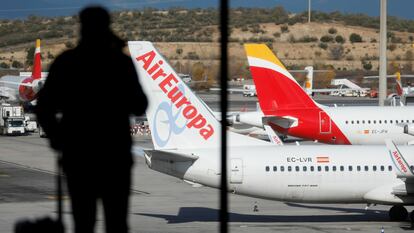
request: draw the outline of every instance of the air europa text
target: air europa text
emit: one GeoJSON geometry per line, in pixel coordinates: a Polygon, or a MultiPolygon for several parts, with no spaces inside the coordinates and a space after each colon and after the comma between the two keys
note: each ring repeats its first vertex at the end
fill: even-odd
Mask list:
{"type": "Polygon", "coordinates": [[[172,73],[166,74],[162,67],[163,63],[164,63],[162,59],[155,59],[157,54],[153,50],[135,58],[139,62],[143,62],[142,66],[144,70],[146,70],[150,77],[151,76],[152,80],[157,81],[160,88],[167,96],[175,106],[178,109],[182,108],[181,114],[188,120],[186,127],[189,128],[195,127],[194,128],[199,130],[199,134],[207,141],[214,133],[214,129],[211,124],[208,124],[207,120],[202,114],[198,112],[197,108],[192,104],[190,100],[185,97],[182,91],[177,87],[178,80],[176,76],[172,73]]]}

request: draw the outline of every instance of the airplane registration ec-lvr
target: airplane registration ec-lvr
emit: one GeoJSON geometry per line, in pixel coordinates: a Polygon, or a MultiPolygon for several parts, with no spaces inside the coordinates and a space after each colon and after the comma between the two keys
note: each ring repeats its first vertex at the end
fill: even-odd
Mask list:
{"type": "MultiPolygon", "coordinates": [[[[236,194],[266,199],[291,202],[314,203],[361,203],[393,205],[389,212],[391,220],[405,220],[408,215],[404,205],[414,205],[414,147],[404,145],[397,148],[392,141],[387,141],[387,146],[381,145],[362,146],[326,145],[276,146],[270,143],[228,131],[229,190],[236,194]]],[[[143,150],[134,146],[135,153],[143,152],[147,165],[153,170],[173,176],[183,180],[215,188],[220,188],[220,150],[219,146],[220,124],[209,110],[184,83],[168,63],[150,42],[128,42],[131,56],[139,75],[141,84],[150,101],[147,111],[147,117],[152,133],[153,149],[143,150]]],[[[414,212],[409,215],[414,218],[414,212]]]]}

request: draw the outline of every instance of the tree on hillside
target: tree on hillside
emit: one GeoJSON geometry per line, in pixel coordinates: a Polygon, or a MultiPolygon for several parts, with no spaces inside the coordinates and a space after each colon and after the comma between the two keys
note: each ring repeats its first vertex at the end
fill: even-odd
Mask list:
{"type": "Polygon", "coordinates": [[[289,19],[288,14],[283,7],[284,6],[277,6],[271,10],[271,14],[273,19],[274,19],[275,24],[280,24],[284,23],[289,19]]]}
{"type": "Polygon", "coordinates": [[[5,69],[11,68],[10,67],[10,65],[4,62],[1,62],[0,64],[0,68],[5,69]]]}
{"type": "Polygon", "coordinates": [[[335,40],[336,42],[341,44],[345,43],[345,38],[340,35],[337,35],[335,38],[335,40]]]}
{"type": "Polygon", "coordinates": [[[349,39],[351,43],[357,43],[362,42],[362,38],[359,34],[355,33],[353,33],[351,34],[349,39]]]}
{"type": "Polygon", "coordinates": [[[331,34],[336,34],[337,33],[337,29],[336,29],[332,27],[333,28],[329,28],[328,33],[331,34]]]}
{"type": "Polygon", "coordinates": [[[33,61],[34,57],[35,47],[31,47],[27,50],[26,59],[26,64],[29,65],[33,65],[33,61]]]}
{"type": "Polygon", "coordinates": [[[12,63],[12,67],[15,68],[20,69],[18,68],[23,68],[23,64],[20,62],[16,60],[15,59],[12,63]]]}

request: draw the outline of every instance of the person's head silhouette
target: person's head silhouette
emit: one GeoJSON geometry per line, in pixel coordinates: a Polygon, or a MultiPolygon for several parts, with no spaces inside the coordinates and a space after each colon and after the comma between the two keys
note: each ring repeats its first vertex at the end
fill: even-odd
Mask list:
{"type": "Polygon", "coordinates": [[[118,45],[123,48],[124,43],[121,39],[114,35],[110,28],[111,21],[110,16],[108,12],[105,8],[98,6],[91,6],[85,8],[79,13],[79,17],[81,25],[80,31],[81,37],[81,41],[88,44],[101,44],[107,42],[113,45],[118,45]]]}

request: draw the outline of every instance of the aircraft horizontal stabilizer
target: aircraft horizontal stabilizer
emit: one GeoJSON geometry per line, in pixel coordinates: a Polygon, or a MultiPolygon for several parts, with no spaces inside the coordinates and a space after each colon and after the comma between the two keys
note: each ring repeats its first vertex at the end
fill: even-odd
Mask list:
{"type": "Polygon", "coordinates": [[[162,150],[144,150],[145,154],[153,160],[161,161],[174,162],[189,162],[194,161],[198,159],[198,156],[191,154],[183,154],[170,151],[162,150]]]}
{"type": "Polygon", "coordinates": [[[276,125],[282,128],[286,129],[297,126],[297,119],[290,117],[269,116],[268,116],[266,116],[262,118],[263,125],[269,125],[271,124],[276,125]]]}
{"type": "Polygon", "coordinates": [[[10,84],[18,86],[22,86],[33,87],[33,84],[31,83],[13,82],[11,81],[4,81],[0,80],[0,83],[10,84]]]}

